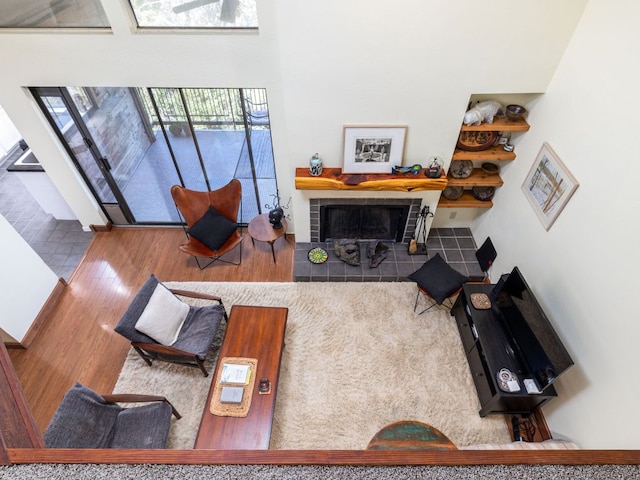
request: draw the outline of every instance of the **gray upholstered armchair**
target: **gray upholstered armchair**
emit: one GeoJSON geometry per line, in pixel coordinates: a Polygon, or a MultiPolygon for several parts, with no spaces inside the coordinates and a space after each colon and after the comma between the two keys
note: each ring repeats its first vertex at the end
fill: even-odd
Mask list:
{"type": "Polygon", "coordinates": [[[220,297],[201,293],[168,289],[152,274],[143,285],[116,326],[115,331],[131,341],[131,345],[149,366],[156,359],[200,368],[204,376],[208,375],[204,361],[221,325],[222,319],[228,318],[220,297]],[[214,304],[200,307],[190,306],[178,299],[176,295],[209,300],[214,304]]]}
{"type": "Polygon", "coordinates": [[[43,436],[47,448],[93,448],[144,449],[165,448],[171,424],[171,414],[179,419],[180,415],[165,397],[146,395],[119,394],[102,396],[77,382],[64,396],[43,436]],[[124,402],[128,403],[145,402],[144,406],[124,408],[114,402],[124,402]]]}

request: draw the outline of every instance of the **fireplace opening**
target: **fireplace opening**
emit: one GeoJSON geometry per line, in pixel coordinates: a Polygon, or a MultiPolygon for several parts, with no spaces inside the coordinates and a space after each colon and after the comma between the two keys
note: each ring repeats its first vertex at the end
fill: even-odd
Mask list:
{"type": "Polygon", "coordinates": [[[349,238],[363,240],[382,240],[402,242],[406,223],[409,212],[409,206],[401,205],[392,205],[388,206],[382,205],[367,206],[359,205],[332,205],[320,207],[320,241],[326,241],[349,238]]]}

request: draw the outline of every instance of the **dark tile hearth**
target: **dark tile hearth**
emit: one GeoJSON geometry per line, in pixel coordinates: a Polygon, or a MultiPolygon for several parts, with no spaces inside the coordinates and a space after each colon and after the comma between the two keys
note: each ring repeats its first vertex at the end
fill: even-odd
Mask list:
{"type": "Polygon", "coordinates": [[[409,255],[407,243],[382,242],[389,246],[388,257],[376,268],[368,268],[367,248],[368,242],[361,242],[360,247],[361,266],[349,266],[335,255],[332,241],[328,242],[297,243],[295,254],[295,281],[300,282],[307,281],[320,282],[325,281],[342,282],[346,281],[365,282],[388,281],[388,282],[405,281],[407,276],[418,268],[432,256],[438,253],[453,267],[465,275],[482,275],[475,256],[476,244],[468,228],[432,228],[427,239],[427,255],[409,255]],[[322,264],[312,264],[307,257],[308,251],[315,247],[322,247],[328,252],[328,260],[322,264]]]}

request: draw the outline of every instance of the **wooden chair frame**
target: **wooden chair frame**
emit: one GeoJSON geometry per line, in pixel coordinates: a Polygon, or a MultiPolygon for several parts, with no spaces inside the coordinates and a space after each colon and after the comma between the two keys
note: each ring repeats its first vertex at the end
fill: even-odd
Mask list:
{"type": "Polygon", "coordinates": [[[147,395],[141,394],[111,394],[105,395],[99,394],[106,403],[138,403],[161,402],[165,402],[171,407],[172,413],[178,420],[182,417],[170,401],[164,396],[147,395]]]}
{"type": "Polygon", "coordinates": [[[428,299],[432,299],[432,303],[427,307],[421,311],[418,315],[422,314],[434,307],[440,305],[450,310],[452,309],[454,304],[452,298],[461,292],[462,287],[454,292],[448,297],[440,304],[424,289],[418,286],[417,294],[414,306],[414,312],[418,311],[417,310],[419,298],[421,293],[428,299]],[[445,305],[445,301],[449,301],[450,305],[445,305]]]}

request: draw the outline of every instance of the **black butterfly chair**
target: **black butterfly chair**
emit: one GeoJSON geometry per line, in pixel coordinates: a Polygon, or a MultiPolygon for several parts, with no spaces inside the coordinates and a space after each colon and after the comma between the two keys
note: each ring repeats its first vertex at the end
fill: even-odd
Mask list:
{"type": "Polygon", "coordinates": [[[451,298],[460,292],[463,284],[470,279],[452,267],[441,257],[439,253],[437,253],[424,263],[419,269],[407,277],[417,283],[418,289],[413,311],[417,311],[418,303],[421,294],[431,300],[429,305],[418,314],[422,314],[437,305],[442,305],[448,298],[451,305],[448,308],[454,305],[451,298]]]}
{"type": "Polygon", "coordinates": [[[442,305],[448,300],[447,308],[451,308],[453,304],[452,298],[460,292],[464,283],[468,281],[485,281],[488,277],[488,272],[496,257],[497,253],[489,237],[485,241],[475,254],[482,272],[481,276],[471,275],[467,277],[453,268],[438,254],[431,258],[419,269],[407,277],[411,280],[416,281],[418,288],[413,311],[417,311],[419,298],[421,294],[430,299],[430,304],[418,314],[422,314],[437,305],[442,305]]]}

